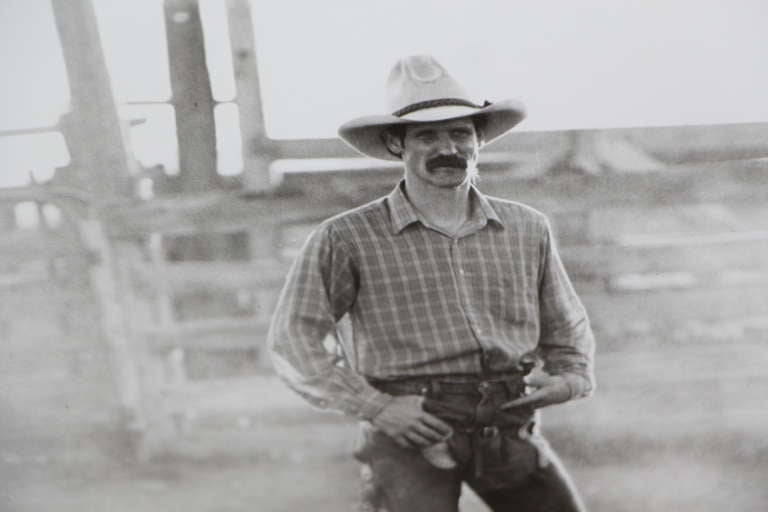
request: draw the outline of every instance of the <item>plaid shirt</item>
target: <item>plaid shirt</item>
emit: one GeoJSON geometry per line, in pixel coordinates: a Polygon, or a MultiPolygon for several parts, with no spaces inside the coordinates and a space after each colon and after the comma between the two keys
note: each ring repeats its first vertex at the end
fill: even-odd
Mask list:
{"type": "Polygon", "coordinates": [[[594,387],[592,364],[594,341],[584,308],[575,293],[558,256],[546,216],[522,204],[485,196],[474,187],[470,189],[470,217],[456,236],[448,236],[429,224],[407,199],[402,181],[389,195],[325,221],[312,233],[292,266],[272,320],[268,343],[275,368],[288,385],[318,407],[335,409],[366,420],[375,416],[392,398],[373,388],[366,380],[449,374],[477,374],[515,370],[522,355],[538,349],[549,373],[565,376],[574,397],[588,395],[594,387]],[[322,342],[345,313],[349,313],[354,339],[343,341],[347,364],[341,364],[322,342]]]}

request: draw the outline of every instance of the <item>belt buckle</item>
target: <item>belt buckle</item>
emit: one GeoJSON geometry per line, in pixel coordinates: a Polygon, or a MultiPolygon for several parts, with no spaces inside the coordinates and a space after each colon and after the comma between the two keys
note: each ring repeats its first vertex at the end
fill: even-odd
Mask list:
{"type": "Polygon", "coordinates": [[[499,430],[497,426],[485,426],[480,429],[480,433],[481,437],[486,438],[491,438],[497,436],[499,432],[499,430]]]}

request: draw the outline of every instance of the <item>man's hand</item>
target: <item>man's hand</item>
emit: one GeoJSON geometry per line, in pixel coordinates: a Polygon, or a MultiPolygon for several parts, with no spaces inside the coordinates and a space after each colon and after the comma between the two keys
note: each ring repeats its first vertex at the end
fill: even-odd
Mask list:
{"type": "Polygon", "coordinates": [[[515,399],[500,406],[500,409],[505,410],[520,406],[527,405],[535,408],[539,408],[564,402],[571,398],[571,389],[564,377],[557,375],[551,375],[536,367],[530,374],[523,378],[527,388],[531,388],[531,392],[522,397],[515,399]]]}
{"type": "Polygon", "coordinates": [[[422,406],[423,397],[417,395],[395,396],[372,420],[372,424],[396,441],[400,446],[422,448],[443,440],[450,436],[452,430],[449,425],[435,416],[423,411],[422,406]]]}

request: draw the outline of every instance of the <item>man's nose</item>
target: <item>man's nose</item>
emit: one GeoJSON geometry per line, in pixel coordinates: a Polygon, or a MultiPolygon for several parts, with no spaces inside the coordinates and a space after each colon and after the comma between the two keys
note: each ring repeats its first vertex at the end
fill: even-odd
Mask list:
{"type": "Polygon", "coordinates": [[[440,154],[446,154],[451,155],[457,153],[457,146],[454,140],[447,134],[443,134],[438,138],[439,150],[440,154]]]}

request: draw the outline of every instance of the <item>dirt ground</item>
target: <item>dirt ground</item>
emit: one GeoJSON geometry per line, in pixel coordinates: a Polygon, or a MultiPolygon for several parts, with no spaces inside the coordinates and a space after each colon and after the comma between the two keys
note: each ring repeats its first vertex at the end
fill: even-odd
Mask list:
{"type": "MultiPolygon", "coordinates": [[[[187,454],[161,457],[145,462],[132,461],[115,450],[110,451],[112,439],[100,437],[48,447],[59,451],[55,453],[42,444],[4,444],[0,469],[0,510],[11,512],[69,511],[150,512],[181,510],[188,512],[233,512],[248,511],[283,512],[303,510],[328,511],[356,510],[358,491],[358,469],[350,454],[354,442],[355,426],[344,420],[311,414],[296,424],[251,425],[248,429],[213,433],[197,432],[188,434],[179,446],[187,454]]],[[[765,442],[741,436],[709,442],[697,439],[657,444],[647,438],[601,441],[588,434],[581,441],[566,429],[549,436],[570,470],[590,510],[600,512],[635,512],[659,510],[710,512],[720,511],[763,512],[768,502],[768,450],[765,442]]],[[[479,512],[487,510],[467,488],[462,499],[462,512],[479,512]]]]}
{"type": "MultiPolygon", "coordinates": [[[[184,510],[189,512],[264,511],[285,512],[303,510],[332,511],[355,510],[357,491],[357,468],[350,459],[339,455],[310,461],[292,460],[216,462],[167,461],[141,465],[128,466],[107,462],[100,464],[53,464],[42,461],[3,461],[0,508],[7,512],[60,511],[158,512],[172,510],[184,510]]],[[[768,503],[768,491],[765,487],[766,466],[748,468],[738,463],[723,464],[721,460],[701,454],[685,457],[657,455],[636,460],[587,467],[575,460],[566,460],[591,510],[608,512],[666,510],[707,512],[727,510],[761,512],[768,503]]],[[[472,495],[464,495],[462,511],[477,512],[486,510],[472,495]]]]}
{"type": "MultiPolygon", "coordinates": [[[[31,322],[24,330],[5,327],[0,345],[0,512],[157,512],[175,510],[187,512],[242,512],[336,511],[355,510],[359,490],[358,469],[351,457],[357,426],[341,417],[312,411],[291,395],[275,380],[265,381],[258,399],[269,405],[257,416],[226,425],[200,422],[180,430],[172,441],[174,453],[141,462],[132,457],[130,438],[121,430],[107,354],[96,336],[83,337],[84,330],[71,325],[72,336],[61,338],[61,325],[31,322]],[[276,403],[285,406],[281,414],[267,413],[276,403]]],[[[598,354],[599,390],[593,398],[545,411],[545,432],[572,474],[590,510],[598,512],[715,511],[762,512],[768,509],[768,417],[765,342],[729,343],[730,355],[725,365],[718,357],[720,346],[695,347],[696,360],[688,348],[667,346],[637,354],[598,354]],[[687,369],[698,375],[708,375],[707,381],[660,379],[682,373],[687,369]],[[646,376],[647,368],[655,368],[653,378],[646,376]]],[[[230,386],[212,397],[218,402],[257,402],[257,396],[230,386]]],[[[21,310],[21,291],[15,290],[13,303],[21,312],[43,314],[45,305],[36,299],[21,310]]],[[[462,512],[480,512],[486,509],[468,491],[462,498],[462,512]]],[[[210,407],[200,396],[194,406],[210,407]]]]}

